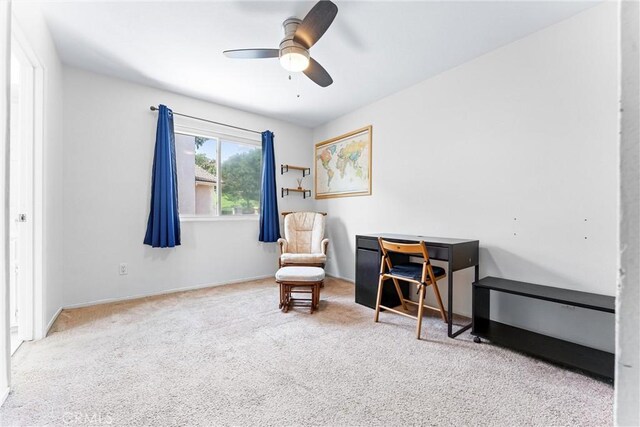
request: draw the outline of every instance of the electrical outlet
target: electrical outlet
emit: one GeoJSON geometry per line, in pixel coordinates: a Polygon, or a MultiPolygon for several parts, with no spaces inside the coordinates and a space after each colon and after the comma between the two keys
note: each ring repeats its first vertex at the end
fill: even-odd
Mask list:
{"type": "Polygon", "coordinates": [[[127,275],[128,273],[128,267],[126,263],[120,263],[119,268],[119,274],[122,275],[127,275]]]}

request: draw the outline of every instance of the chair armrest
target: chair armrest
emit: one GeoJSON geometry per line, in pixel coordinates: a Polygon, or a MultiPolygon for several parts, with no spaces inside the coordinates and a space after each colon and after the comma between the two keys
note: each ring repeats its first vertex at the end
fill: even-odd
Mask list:
{"type": "Polygon", "coordinates": [[[286,253],[288,248],[288,243],[285,239],[281,238],[280,237],[277,241],[278,244],[280,248],[280,254],[286,253]]]}
{"type": "Polygon", "coordinates": [[[322,251],[324,255],[327,255],[327,251],[329,242],[329,239],[326,239],[326,238],[321,241],[321,245],[322,251]]]}

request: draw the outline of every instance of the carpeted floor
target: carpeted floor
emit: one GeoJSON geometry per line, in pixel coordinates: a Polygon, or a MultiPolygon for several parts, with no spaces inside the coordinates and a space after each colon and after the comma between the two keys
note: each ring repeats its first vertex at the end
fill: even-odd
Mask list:
{"type": "Polygon", "coordinates": [[[447,338],[445,324],[435,317],[425,319],[426,340],[419,341],[414,338],[414,322],[401,316],[381,313],[381,324],[373,323],[373,311],[354,303],[352,284],[329,278],[322,292],[320,311],[310,315],[302,309],[284,314],[277,309],[278,290],[269,279],[63,312],[46,340],[24,344],[13,358],[13,390],[0,411],[0,425],[321,425],[441,425],[445,426],[482,425],[612,425],[613,388],[609,384],[488,344],[474,344],[467,333],[455,340],[447,338]]]}

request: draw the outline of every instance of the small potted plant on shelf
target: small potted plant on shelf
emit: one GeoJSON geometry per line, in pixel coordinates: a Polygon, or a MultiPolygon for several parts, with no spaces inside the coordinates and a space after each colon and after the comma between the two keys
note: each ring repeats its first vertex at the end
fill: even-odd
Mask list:
{"type": "Polygon", "coordinates": [[[297,178],[296,180],[298,185],[297,189],[300,190],[302,190],[303,189],[302,184],[304,178],[297,178]]]}

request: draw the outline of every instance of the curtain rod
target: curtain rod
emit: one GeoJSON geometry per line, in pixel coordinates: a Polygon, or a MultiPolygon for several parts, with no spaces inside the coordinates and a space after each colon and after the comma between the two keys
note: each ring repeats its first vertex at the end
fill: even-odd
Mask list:
{"type": "MultiPolygon", "coordinates": [[[[262,135],[262,132],[240,127],[227,124],[210,120],[197,117],[185,114],[174,112],[172,112],[173,114],[189,118],[206,122],[214,124],[228,127],[236,129],[254,133],[262,135]]],[[[160,110],[155,106],[150,106],[150,111],[155,111],[160,110]]]]}

